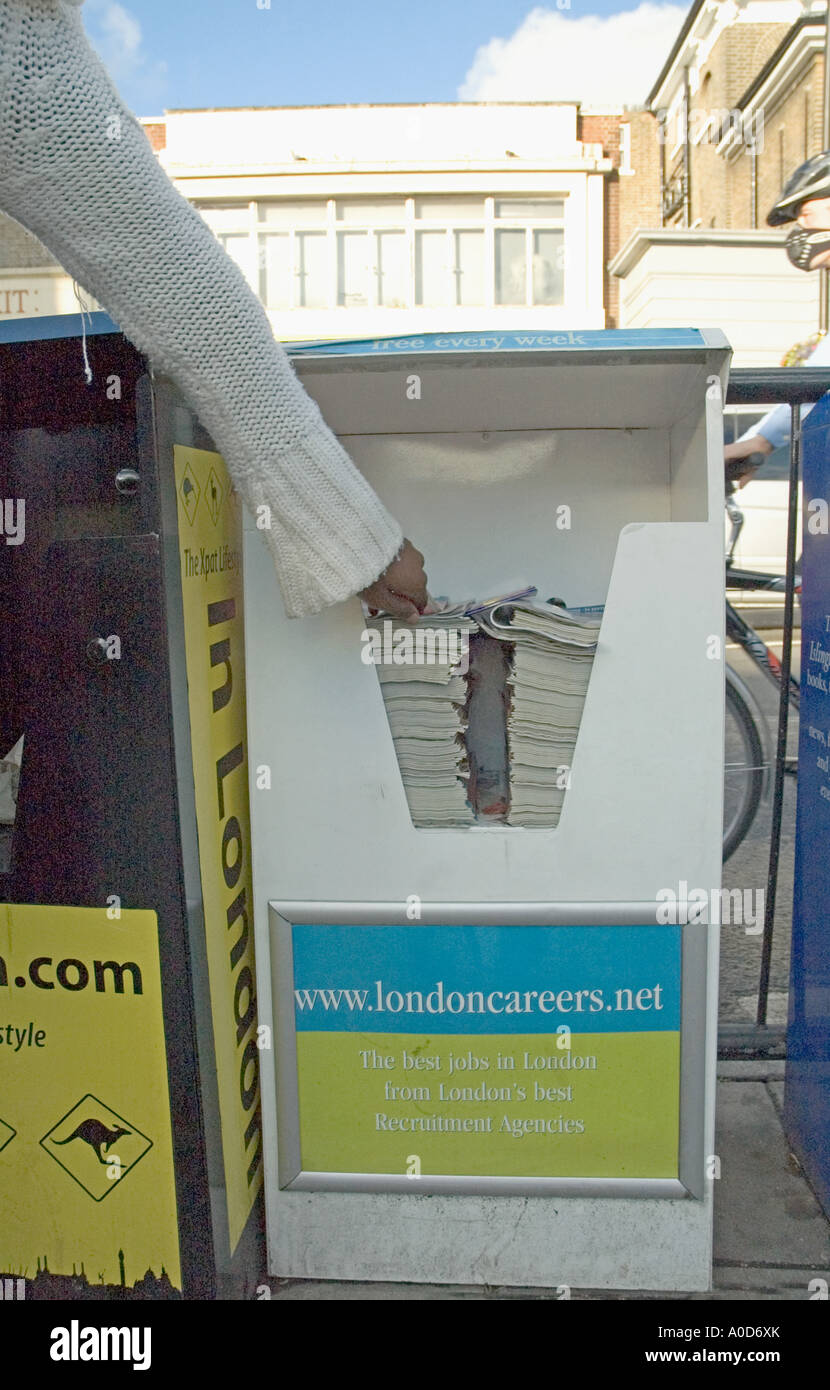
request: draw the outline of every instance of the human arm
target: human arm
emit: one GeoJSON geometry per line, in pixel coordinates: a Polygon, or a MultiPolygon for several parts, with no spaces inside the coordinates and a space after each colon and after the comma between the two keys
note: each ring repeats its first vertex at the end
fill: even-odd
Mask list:
{"type": "MultiPolygon", "coordinates": [[[[732,444],[724,447],[724,460],[727,467],[727,479],[741,487],[754,476],[760,464],[756,463],[749,464],[743,469],[737,466],[743,460],[747,460],[753,455],[770,453],[773,449],[772,443],[763,435],[757,432],[746,434],[732,444]]],[[[755,427],[756,431],[761,427],[755,427]]]]}
{"type": "MultiPolygon", "coordinates": [[[[725,447],[724,456],[726,461],[742,459],[753,453],[769,453],[787,443],[791,432],[791,411],[789,405],[783,404],[773,408],[756,424],[752,426],[733,444],[725,447]]],[[[830,335],[823,335],[817,342],[804,365],[817,368],[830,366],[830,335]]],[[[813,407],[809,403],[801,407],[801,421],[813,407]]],[[[752,469],[740,481],[747,479],[756,470],[752,469]]]]}
{"type": "Polygon", "coordinates": [[[791,431],[791,414],[789,405],[783,404],[773,408],[758,423],[753,425],[731,446],[726,447],[740,452],[733,453],[732,457],[745,457],[754,452],[770,453],[787,442],[791,431]]]}
{"type": "Polygon", "coordinates": [[[77,0],[71,9],[55,0],[0,0],[0,206],[41,240],[69,273],[95,296],[154,367],[174,379],[224,455],[233,482],[251,510],[269,523],[261,531],[273,557],[289,616],[304,616],[368,588],[387,572],[387,588],[406,594],[398,615],[411,617],[412,599],[420,590],[417,575],[408,577],[412,595],[395,579],[404,538],[397,524],[326,425],[317,406],[301,386],[259,300],[197,212],[176,189],[161,168],[139,123],[122,101],[83,33],[77,0]]]}

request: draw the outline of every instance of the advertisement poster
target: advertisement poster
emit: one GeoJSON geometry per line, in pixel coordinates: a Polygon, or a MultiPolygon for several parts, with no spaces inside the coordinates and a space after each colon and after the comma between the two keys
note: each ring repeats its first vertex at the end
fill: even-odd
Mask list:
{"type": "Polygon", "coordinates": [[[801,611],[801,694],[800,699],[794,907],[785,1098],[785,1121],[789,1137],[826,1211],[830,1211],[830,1151],[826,1142],[830,1120],[830,937],[827,924],[827,904],[830,891],[830,576],[830,399],[824,397],[808,415],[803,430],[803,541],[801,611]]]}
{"type": "Polygon", "coordinates": [[[181,1289],[171,1127],[163,1023],[156,912],[130,909],[110,918],[108,908],[0,905],[0,1277],[25,1277],[32,1297],[42,1279],[46,1297],[88,1296],[88,1286],[102,1286],[108,1298],[116,1287],[157,1299],[181,1289]]]}
{"type": "Polygon", "coordinates": [[[678,1174],[680,1027],[680,926],[553,927],[296,925],[292,927],[301,1163],[303,1171],[382,1174],[551,1177],[676,1178],[678,1174]]]}
{"type": "Polygon", "coordinates": [[[232,490],[223,458],[214,452],[174,446],[174,458],[178,511],[189,706],[199,847],[231,1251],[235,1250],[262,1181],[261,1113],[255,991],[242,594],[242,543],[241,502],[232,490]]]}

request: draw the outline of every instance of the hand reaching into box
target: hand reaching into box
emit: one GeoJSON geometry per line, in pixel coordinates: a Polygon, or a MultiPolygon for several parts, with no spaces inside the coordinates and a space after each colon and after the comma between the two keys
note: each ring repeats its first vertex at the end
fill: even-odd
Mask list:
{"type": "Polygon", "coordinates": [[[410,622],[416,622],[427,606],[426,574],[423,568],[424,556],[406,538],[399,554],[373,584],[362,591],[360,595],[372,610],[386,612],[410,622]]]}

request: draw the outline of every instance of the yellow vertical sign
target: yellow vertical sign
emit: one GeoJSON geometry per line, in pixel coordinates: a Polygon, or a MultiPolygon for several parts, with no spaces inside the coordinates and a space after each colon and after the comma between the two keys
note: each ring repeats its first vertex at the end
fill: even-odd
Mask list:
{"type": "Polygon", "coordinates": [[[175,445],[174,458],[178,510],[187,675],[197,821],[231,1251],[235,1249],[262,1181],[262,1148],[253,934],[242,589],[242,524],[240,499],[234,492],[222,456],[212,452],[175,445]]]}
{"type": "Polygon", "coordinates": [[[173,1157],[162,1005],[156,912],[124,908],[115,920],[102,908],[0,904],[0,1276],[17,1275],[44,1282],[45,1297],[76,1297],[85,1284],[121,1286],[154,1298],[181,1287],[173,1157]]]}

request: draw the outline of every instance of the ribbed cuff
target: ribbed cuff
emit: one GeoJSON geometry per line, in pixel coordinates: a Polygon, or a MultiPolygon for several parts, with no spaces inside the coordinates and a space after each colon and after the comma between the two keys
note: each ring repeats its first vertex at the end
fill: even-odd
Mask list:
{"type": "Polygon", "coordinates": [[[400,532],[395,535],[386,549],[379,547],[365,558],[363,566],[317,569],[315,554],[304,557],[299,547],[289,545],[276,526],[262,532],[275,566],[287,616],[292,619],[313,615],[332,605],[353,597],[372,584],[391,564],[401,547],[403,538],[400,532]]]}

